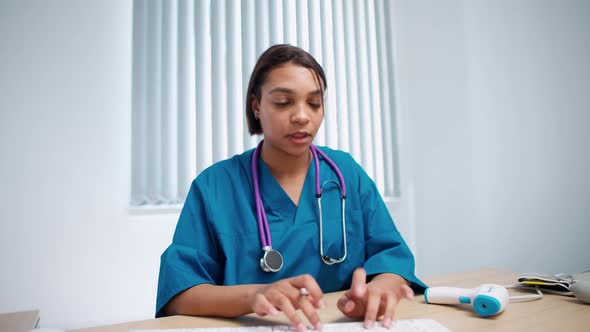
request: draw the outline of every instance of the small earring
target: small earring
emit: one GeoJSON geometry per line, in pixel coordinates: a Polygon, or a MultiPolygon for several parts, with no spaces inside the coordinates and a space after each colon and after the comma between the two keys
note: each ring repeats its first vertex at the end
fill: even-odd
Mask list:
{"type": "Polygon", "coordinates": [[[254,115],[255,119],[258,120],[259,120],[259,116],[258,112],[255,112],[254,115]]]}

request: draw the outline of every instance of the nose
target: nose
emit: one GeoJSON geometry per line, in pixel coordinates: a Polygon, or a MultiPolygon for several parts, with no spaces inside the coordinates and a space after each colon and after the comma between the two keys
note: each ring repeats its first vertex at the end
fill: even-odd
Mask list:
{"type": "Polygon", "coordinates": [[[305,124],[309,122],[310,120],[310,116],[309,112],[311,111],[307,105],[308,104],[302,103],[295,108],[291,118],[292,121],[299,124],[305,124]]]}

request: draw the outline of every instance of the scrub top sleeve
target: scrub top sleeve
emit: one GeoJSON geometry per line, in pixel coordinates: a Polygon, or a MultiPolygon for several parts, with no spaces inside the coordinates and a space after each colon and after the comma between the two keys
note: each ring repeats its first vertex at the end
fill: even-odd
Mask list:
{"type": "Polygon", "coordinates": [[[417,293],[423,293],[427,286],[415,276],[415,265],[414,256],[396,227],[388,210],[374,183],[359,165],[358,167],[359,175],[359,190],[361,206],[363,207],[363,219],[365,223],[365,245],[366,259],[364,267],[369,277],[382,273],[391,273],[399,275],[410,282],[411,288],[417,293]]]}
{"type": "Polygon", "coordinates": [[[223,279],[223,259],[219,254],[217,242],[209,223],[206,198],[206,190],[197,183],[198,179],[193,182],[186,199],[175,231],[172,244],[166,250],[161,257],[156,306],[156,317],[164,316],[163,308],[174,296],[187,289],[200,284],[220,284],[223,279]]]}

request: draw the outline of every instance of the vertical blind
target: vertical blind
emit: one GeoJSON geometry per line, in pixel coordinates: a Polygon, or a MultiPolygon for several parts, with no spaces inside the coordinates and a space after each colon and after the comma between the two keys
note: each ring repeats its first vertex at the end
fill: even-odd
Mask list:
{"type": "Polygon", "coordinates": [[[393,59],[392,2],[384,0],[135,0],[133,11],[132,153],[131,206],[182,204],[192,180],[201,171],[212,164],[254,147],[261,138],[249,135],[244,114],[245,93],[250,75],[258,56],[272,44],[286,43],[301,47],[311,53],[325,69],[328,82],[324,122],[315,140],[316,144],[347,151],[361,164],[385,197],[398,197],[398,156],[394,102],[393,59]]]}

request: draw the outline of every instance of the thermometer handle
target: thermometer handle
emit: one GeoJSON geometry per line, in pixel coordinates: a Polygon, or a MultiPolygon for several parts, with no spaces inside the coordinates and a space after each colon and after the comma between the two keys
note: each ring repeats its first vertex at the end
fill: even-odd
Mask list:
{"type": "Polygon", "coordinates": [[[460,288],[452,287],[431,287],[426,289],[424,296],[427,303],[442,304],[467,304],[471,303],[474,292],[473,289],[460,288]]]}

